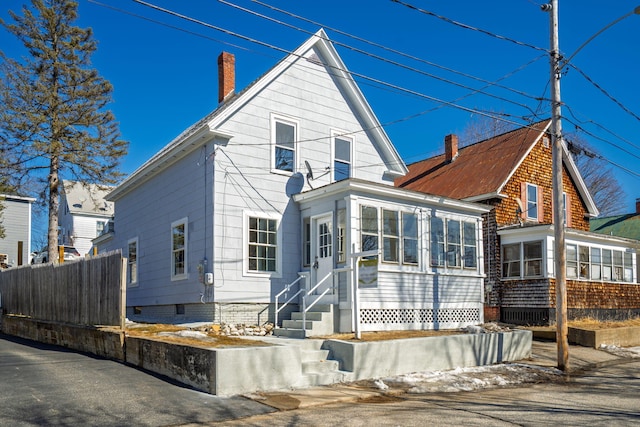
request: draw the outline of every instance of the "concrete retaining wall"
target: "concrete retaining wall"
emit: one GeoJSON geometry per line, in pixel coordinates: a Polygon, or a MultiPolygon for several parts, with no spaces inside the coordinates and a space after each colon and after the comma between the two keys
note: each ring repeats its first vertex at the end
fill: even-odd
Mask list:
{"type": "Polygon", "coordinates": [[[60,346],[106,358],[124,361],[124,332],[117,328],[112,329],[63,324],[54,322],[40,321],[18,316],[2,316],[2,333],[36,341],[60,346]]]}
{"type": "Polygon", "coordinates": [[[568,336],[569,342],[587,347],[598,348],[602,345],[613,345],[623,347],[640,346],[640,327],[627,327],[593,330],[572,328],[568,327],[568,336]]]}
{"type": "Polygon", "coordinates": [[[415,338],[389,341],[363,342],[354,343],[336,340],[327,340],[322,347],[331,351],[331,358],[340,361],[340,369],[353,372],[356,380],[384,377],[414,372],[452,369],[459,367],[479,366],[529,358],[531,354],[532,331],[515,331],[506,333],[470,334],[435,337],[415,338]]]}

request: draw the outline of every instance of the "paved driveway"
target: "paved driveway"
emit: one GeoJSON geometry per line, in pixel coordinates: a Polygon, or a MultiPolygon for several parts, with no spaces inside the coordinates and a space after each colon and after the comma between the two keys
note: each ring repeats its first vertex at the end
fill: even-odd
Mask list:
{"type": "Polygon", "coordinates": [[[0,426],[56,425],[79,426],[160,426],[190,423],[211,423],[271,412],[272,408],[241,397],[221,398],[180,386],[120,363],[73,352],[58,347],[41,344],[0,334],[0,426]]]}

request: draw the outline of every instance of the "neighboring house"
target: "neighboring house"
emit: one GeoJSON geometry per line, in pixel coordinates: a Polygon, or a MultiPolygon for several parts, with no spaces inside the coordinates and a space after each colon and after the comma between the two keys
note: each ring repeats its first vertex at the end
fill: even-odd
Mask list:
{"type": "Polygon", "coordinates": [[[31,246],[32,224],[31,219],[33,198],[23,197],[6,194],[0,194],[0,203],[5,207],[0,213],[0,223],[5,231],[5,237],[0,239],[0,268],[14,267],[30,263],[31,246]]]}
{"type": "MultiPolygon", "coordinates": [[[[593,232],[606,235],[620,237],[635,240],[636,254],[640,248],[640,197],[636,201],[636,209],[634,213],[592,219],[590,223],[590,230],[593,232]]],[[[640,263],[638,263],[637,268],[638,275],[640,275],[640,263]]]]}
{"type": "MultiPolygon", "coordinates": [[[[485,216],[484,243],[486,280],[485,285],[486,303],[485,320],[496,319],[512,323],[549,323],[555,318],[554,240],[552,194],[552,150],[548,133],[550,121],[546,120],[459,149],[456,135],[445,137],[445,154],[409,165],[409,174],[396,180],[396,187],[486,204],[492,210],[485,216]]],[[[563,146],[563,184],[566,224],[567,285],[568,311],[570,317],[593,316],[598,317],[623,316],[640,309],[640,296],[636,271],[636,251],[629,240],[589,233],[589,221],[598,211],[567,149],[563,146]]]]}
{"type": "MultiPolygon", "coordinates": [[[[291,285],[278,301],[294,296],[299,288],[310,291],[304,301],[307,307],[317,301],[332,312],[329,331],[352,331],[355,299],[351,266],[352,254],[377,249],[380,257],[366,263],[377,276],[360,276],[364,285],[359,290],[359,311],[363,330],[435,328],[459,327],[483,322],[483,294],[482,215],[488,210],[481,205],[394,188],[394,179],[407,173],[406,167],[361,92],[322,29],[240,93],[234,93],[234,57],[226,52],[219,56],[219,108],[183,132],[127,178],[106,197],[116,204],[115,231],[94,240],[101,251],[121,249],[128,260],[127,316],[132,319],[185,319],[215,322],[256,324],[274,320],[277,295],[291,285]],[[430,240],[428,229],[438,229],[430,240]]],[[[302,301],[298,295],[277,318],[286,318],[302,301]]]]}
{"type": "Polygon", "coordinates": [[[104,199],[110,188],[97,185],[70,181],[63,181],[63,189],[60,196],[59,213],[59,245],[74,246],[80,255],[84,256],[91,251],[93,245],[92,240],[101,235],[114,215],[114,203],[104,199]]]}

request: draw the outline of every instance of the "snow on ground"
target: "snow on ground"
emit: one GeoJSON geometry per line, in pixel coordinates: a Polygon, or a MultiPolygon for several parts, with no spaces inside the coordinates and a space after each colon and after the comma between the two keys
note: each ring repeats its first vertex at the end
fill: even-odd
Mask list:
{"type": "Polygon", "coordinates": [[[640,347],[619,347],[612,345],[608,345],[602,344],[600,349],[614,355],[621,357],[640,358],[640,347]]]}
{"type": "Polygon", "coordinates": [[[502,364],[478,367],[458,368],[453,370],[412,373],[377,380],[374,384],[379,390],[385,390],[390,387],[403,389],[408,393],[449,392],[469,391],[529,383],[549,382],[561,379],[563,374],[560,370],[553,368],[548,368],[523,364],[502,364]]]}

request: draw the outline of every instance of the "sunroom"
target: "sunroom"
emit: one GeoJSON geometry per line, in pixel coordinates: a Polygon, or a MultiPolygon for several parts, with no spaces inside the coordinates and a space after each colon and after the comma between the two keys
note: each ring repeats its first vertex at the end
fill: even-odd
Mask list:
{"type": "Polygon", "coordinates": [[[362,331],[410,329],[433,329],[462,327],[483,322],[483,272],[482,216],[487,210],[483,205],[434,196],[355,179],[349,179],[295,195],[294,199],[299,205],[303,232],[301,278],[308,295],[334,307],[335,332],[351,332],[357,318],[362,331]],[[352,286],[356,279],[352,267],[355,256],[372,253],[358,266],[361,273],[367,267],[370,274],[365,277],[360,273],[357,287],[352,286]],[[357,300],[357,317],[353,305],[357,300]]]}
{"type": "MultiPolygon", "coordinates": [[[[571,229],[567,229],[565,234],[566,244],[566,269],[568,310],[570,319],[585,316],[604,317],[615,317],[617,311],[633,308],[638,303],[624,296],[637,293],[638,274],[636,257],[639,241],[571,229]]],[[[515,323],[547,323],[555,318],[554,228],[552,224],[539,226],[509,227],[497,231],[501,242],[501,282],[502,296],[501,319],[515,323]]]]}

